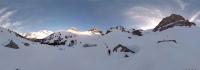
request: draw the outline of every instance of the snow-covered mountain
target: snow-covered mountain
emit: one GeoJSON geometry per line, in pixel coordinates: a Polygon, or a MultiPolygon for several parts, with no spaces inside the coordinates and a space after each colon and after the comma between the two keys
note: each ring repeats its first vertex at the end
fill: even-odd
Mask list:
{"type": "Polygon", "coordinates": [[[93,38],[100,37],[101,35],[101,31],[97,30],[98,29],[93,29],[86,31],[77,31],[77,29],[73,28],[71,28],[66,31],[56,32],[43,39],[41,42],[42,44],[55,45],[65,45],[72,46],[78,43],[81,43],[85,41],[81,41],[86,39],[89,40],[93,40],[93,38]]]}
{"type": "Polygon", "coordinates": [[[21,35],[27,38],[34,39],[42,39],[48,36],[53,33],[53,31],[43,30],[39,30],[41,31],[27,33],[21,33],[21,35]]]}
{"type": "MultiPolygon", "coordinates": [[[[0,46],[3,46],[4,44],[4,46],[10,43],[16,43],[22,46],[26,43],[29,43],[28,39],[27,41],[26,38],[20,35],[15,32],[11,31],[12,30],[1,28],[0,26],[0,46]]],[[[12,49],[12,47],[16,47],[19,48],[19,46],[10,46],[12,49]]],[[[7,45],[7,47],[8,47],[8,46],[7,45]]]]}
{"type": "Polygon", "coordinates": [[[9,31],[3,28],[0,28],[4,32],[0,32],[0,69],[5,70],[200,70],[200,63],[199,61],[200,57],[199,53],[200,45],[200,28],[195,25],[195,23],[190,22],[185,19],[179,19],[180,15],[173,14],[168,17],[163,19],[154,29],[150,30],[142,30],[128,29],[122,26],[113,27],[109,29],[104,33],[95,29],[91,29],[102,34],[95,34],[97,33],[89,34],[83,34],[76,30],[72,29],[74,31],[68,31],[58,32],[54,33],[43,39],[42,44],[35,42],[31,42],[22,37],[17,37],[15,32],[9,31]],[[19,45],[20,48],[16,49],[8,48],[10,46],[12,47],[13,45],[9,45],[10,42],[15,45],[19,45]],[[25,41],[30,46],[26,46],[25,41]]]}

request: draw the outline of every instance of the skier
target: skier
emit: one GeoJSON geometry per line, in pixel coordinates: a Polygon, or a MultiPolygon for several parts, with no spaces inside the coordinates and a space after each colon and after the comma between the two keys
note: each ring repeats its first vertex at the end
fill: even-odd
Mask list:
{"type": "Polygon", "coordinates": [[[107,50],[109,57],[111,53],[111,50],[109,48],[108,51],[107,50]]]}

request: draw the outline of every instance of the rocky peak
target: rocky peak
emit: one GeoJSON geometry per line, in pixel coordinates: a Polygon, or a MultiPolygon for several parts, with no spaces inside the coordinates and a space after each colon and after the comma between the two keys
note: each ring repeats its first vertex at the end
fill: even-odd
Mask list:
{"type": "Polygon", "coordinates": [[[176,26],[189,26],[189,27],[194,25],[195,27],[196,24],[192,22],[190,22],[183,17],[183,16],[175,14],[171,14],[169,17],[163,18],[161,22],[153,29],[154,32],[159,31],[160,31],[176,26]]]}
{"type": "Polygon", "coordinates": [[[100,30],[96,28],[93,28],[88,31],[96,32],[100,31],[100,30]]]}

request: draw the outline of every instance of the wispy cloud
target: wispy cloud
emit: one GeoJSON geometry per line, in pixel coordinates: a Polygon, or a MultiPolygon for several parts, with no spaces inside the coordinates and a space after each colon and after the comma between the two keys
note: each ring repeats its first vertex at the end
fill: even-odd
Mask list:
{"type": "Polygon", "coordinates": [[[126,15],[131,19],[134,21],[138,21],[143,24],[138,24],[138,28],[146,30],[147,29],[151,29],[155,27],[161,20],[163,17],[163,12],[162,14],[161,10],[155,8],[151,8],[147,7],[137,6],[138,7],[134,7],[127,11],[129,12],[126,12],[126,15]]]}
{"type": "Polygon", "coordinates": [[[15,10],[13,11],[9,11],[8,8],[2,8],[4,9],[0,9],[0,27],[2,27],[12,29],[16,29],[21,28],[18,26],[22,25],[22,23],[18,21],[13,21],[15,22],[11,21],[11,18],[16,11],[15,10]]]}
{"type": "Polygon", "coordinates": [[[0,9],[0,15],[6,11],[8,9],[6,8],[2,8],[4,9],[0,9]]]}
{"type": "Polygon", "coordinates": [[[178,5],[181,9],[182,10],[186,9],[185,8],[188,4],[182,0],[174,0],[178,5]]]}
{"type": "Polygon", "coordinates": [[[200,25],[200,19],[198,19],[200,16],[200,10],[198,11],[194,14],[192,16],[189,21],[194,22],[198,25],[200,25]]]}

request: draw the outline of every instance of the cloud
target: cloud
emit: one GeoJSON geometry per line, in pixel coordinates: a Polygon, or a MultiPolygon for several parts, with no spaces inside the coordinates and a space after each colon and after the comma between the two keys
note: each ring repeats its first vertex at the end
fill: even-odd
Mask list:
{"type": "Polygon", "coordinates": [[[20,25],[21,25],[23,24],[19,21],[13,21],[15,22],[11,21],[11,18],[16,11],[9,11],[8,8],[2,8],[4,9],[0,9],[0,27],[2,27],[12,29],[18,29],[19,28],[20,30],[20,25]]]}
{"type": "Polygon", "coordinates": [[[200,19],[195,19],[197,20],[193,21],[199,28],[200,26],[200,19]]]}
{"type": "Polygon", "coordinates": [[[163,17],[164,17],[162,12],[160,12],[162,11],[156,8],[152,8],[139,6],[135,6],[137,7],[134,7],[128,10],[128,12],[126,12],[126,14],[130,20],[135,21],[142,22],[142,24],[138,24],[138,28],[143,29],[145,30],[154,28],[161,20],[163,17]]]}
{"type": "Polygon", "coordinates": [[[193,22],[197,20],[197,19],[200,15],[200,11],[197,11],[190,19],[191,22],[193,22]]]}
{"type": "Polygon", "coordinates": [[[9,19],[15,11],[7,11],[7,9],[3,8],[5,9],[1,9],[0,13],[1,11],[0,20],[0,26],[5,27],[5,28],[10,26],[11,24],[10,20],[11,21],[10,19],[9,19]]]}
{"type": "Polygon", "coordinates": [[[186,3],[182,0],[174,0],[178,5],[181,9],[182,10],[186,9],[184,8],[189,4],[186,3]]]}
{"type": "Polygon", "coordinates": [[[200,25],[200,19],[197,19],[195,22],[200,26],[199,23],[200,25]]]}
{"type": "Polygon", "coordinates": [[[0,10],[0,15],[6,11],[7,9],[8,8],[4,8],[0,10]]]}
{"type": "Polygon", "coordinates": [[[200,19],[197,19],[196,22],[200,23],[200,19]]]}

